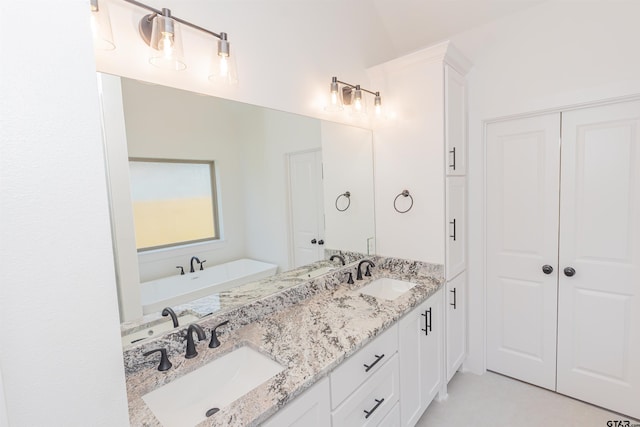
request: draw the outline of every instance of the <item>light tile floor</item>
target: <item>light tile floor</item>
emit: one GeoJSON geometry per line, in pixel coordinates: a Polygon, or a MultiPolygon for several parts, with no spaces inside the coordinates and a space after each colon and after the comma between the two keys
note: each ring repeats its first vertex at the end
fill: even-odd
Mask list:
{"type": "MultiPolygon", "coordinates": [[[[607,421],[620,420],[630,421],[630,426],[636,424],[640,427],[640,422],[556,393],[500,375],[490,372],[480,376],[469,373],[457,373],[448,385],[448,399],[442,402],[433,401],[415,427],[504,427],[508,426],[519,427],[608,427],[607,421]]],[[[610,426],[617,425],[610,422],[610,426]]]]}

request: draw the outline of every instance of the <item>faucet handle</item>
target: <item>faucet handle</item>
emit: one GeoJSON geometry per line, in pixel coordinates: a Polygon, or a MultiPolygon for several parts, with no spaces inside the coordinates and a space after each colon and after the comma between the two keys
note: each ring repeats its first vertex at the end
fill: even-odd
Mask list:
{"type": "Polygon", "coordinates": [[[211,339],[209,344],[209,348],[215,348],[219,346],[220,346],[220,342],[218,339],[216,329],[217,331],[217,328],[225,325],[229,323],[229,320],[226,320],[213,328],[211,334],[211,339]]]}
{"type": "Polygon", "coordinates": [[[370,265],[367,265],[365,273],[365,276],[369,276],[369,277],[371,276],[370,265]]]}
{"type": "Polygon", "coordinates": [[[348,272],[348,278],[347,283],[350,284],[354,284],[354,282],[352,272],[348,272]]]}
{"type": "Polygon", "coordinates": [[[184,272],[184,268],[181,266],[176,266],[176,269],[180,269],[180,275],[184,275],[185,274],[184,272]]]}
{"type": "Polygon", "coordinates": [[[157,348],[152,350],[151,350],[144,353],[143,356],[147,357],[148,356],[156,352],[160,352],[161,356],[160,363],[157,369],[160,371],[165,371],[169,370],[172,366],[172,364],[169,360],[166,349],[164,348],[157,348]]]}
{"type": "Polygon", "coordinates": [[[200,263],[200,269],[202,272],[203,268],[204,270],[203,265],[206,261],[207,260],[202,260],[200,263]]]}

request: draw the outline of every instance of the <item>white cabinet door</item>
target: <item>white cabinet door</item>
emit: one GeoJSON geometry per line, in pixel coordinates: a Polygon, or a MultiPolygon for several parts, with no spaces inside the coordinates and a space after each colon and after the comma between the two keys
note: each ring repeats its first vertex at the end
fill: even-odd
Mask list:
{"type": "Polygon", "coordinates": [[[444,309],[446,313],[446,359],[447,363],[446,368],[447,370],[446,377],[448,383],[463,362],[466,355],[466,318],[465,314],[466,310],[466,273],[463,272],[446,284],[447,304],[444,309]]]}
{"type": "Polygon", "coordinates": [[[563,113],[560,231],[558,354],[557,391],[634,417],[640,417],[640,102],[628,102],[563,113]],[[576,271],[571,277],[565,274],[564,268],[572,268],[576,271]]]}
{"type": "Polygon", "coordinates": [[[264,427],[326,427],[331,426],[329,381],[328,378],[324,378],[284,407],[278,412],[261,425],[264,427]]]}
{"type": "Polygon", "coordinates": [[[557,302],[557,269],[559,161],[560,114],[553,114],[487,125],[486,168],[486,347],[487,369],[520,379],[545,388],[555,389],[557,302]],[[542,270],[544,264],[553,267],[553,274],[545,274],[542,270]]]}
{"type": "Polygon", "coordinates": [[[466,269],[466,177],[446,177],[446,213],[448,224],[446,240],[446,275],[447,279],[454,277],[466,269]]]}
{"type": "Polygon", "coordinates": [[[324,247],[321,243],[324,238],[323,198],[322,181],[322,158],[320,149],[311,152],[293,153],[288,155],[289,192],[293,246],[293,267],[297,267],[315,262],[324,258],[324,247]]]}
{"type": "Polygon", "coordinates": [[[464,77],[454,70],[449,66],[445,66],[445,121],[447,160],[446,166],[446,175],[466,175],[466,103],[465,82],[464,77]]]}
{"type": "Polygon", "coordinates": [[[437,393],[442,381],[442,361],[441,342],[443,330],[442,301],[442,290],[440,290],[400,320],[399,325],[399,348],[398,353],[400,364],[400,398],[401,422],[402,426],[414,426],[437,393]]]}

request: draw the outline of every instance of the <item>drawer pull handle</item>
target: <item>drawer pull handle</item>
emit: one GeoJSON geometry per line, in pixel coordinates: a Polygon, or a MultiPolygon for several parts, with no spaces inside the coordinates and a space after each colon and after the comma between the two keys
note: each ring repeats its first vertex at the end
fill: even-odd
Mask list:
{"type": "Polygon", "coordinates": [[[430,307],[429,309],[425,311],[426,312],[421,315],[425,317],[425,328],[421,330],[424,331],[427,337],[432,330],[432,310],[430,307]]]}
{"type": "Polygon", "coordinates": [[[453,148],[453,149],[448,152],[453,155],[453,163],[448,165],[450,166],[449,167],[453,169],[455,172],[456,168],[456,147],[453,148]]]}
{"type": "Polygon", "coordinates": [[[454,289],[449,291],[452,293],[453,293],[453,303],[450,303],[451,307],[452,305],[454,309],[457,309],[456,289],[457,288],[452,288],[454,289]]]}
{"type": "Polygon", "coordinates": [[[375,355],[376,359],[373,363],[369,365],[365,364],[363,365],[366,369],[365,368],[365,372],[367,372],[375,366],[385,355],[383,354],[381,355],[375,355]]]}
{"type": "Polygon", "coordinates": [[[384,398],[383,398],[379,400],[377,399],[375,399],[376,405],[370,410],[369,411],[365,410],[364,411],[366,415],[365,414],[365,419],[369,418],[370,415],[373,414],[374,410],[375,412],[379,406],[384,402],[384,398]]]}

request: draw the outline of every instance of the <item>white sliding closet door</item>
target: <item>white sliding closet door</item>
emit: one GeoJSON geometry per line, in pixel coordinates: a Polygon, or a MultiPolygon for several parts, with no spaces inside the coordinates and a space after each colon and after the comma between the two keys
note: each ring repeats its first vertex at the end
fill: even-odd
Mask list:
{"type": "Polygon", "coordinates": [[[640,417],[640,102],[626,102],[613,105],[573,111],[562,114],[562,164],[560,225],[557,391],[635,417],[640,417]],[[571,271],[566,268],[573,268],[576,272],[570,277],[571,271]]]}
{"type": "Polygon", "coordinates": [[[487,296],[487,368],[550,389],[555,389],[556,355],[557,260],[560,114],[547,115],[487,125],[487,183],[487,238],[487,296]],[[546,264],[554,269],[550,275],[541,270],[546,264]]]}

